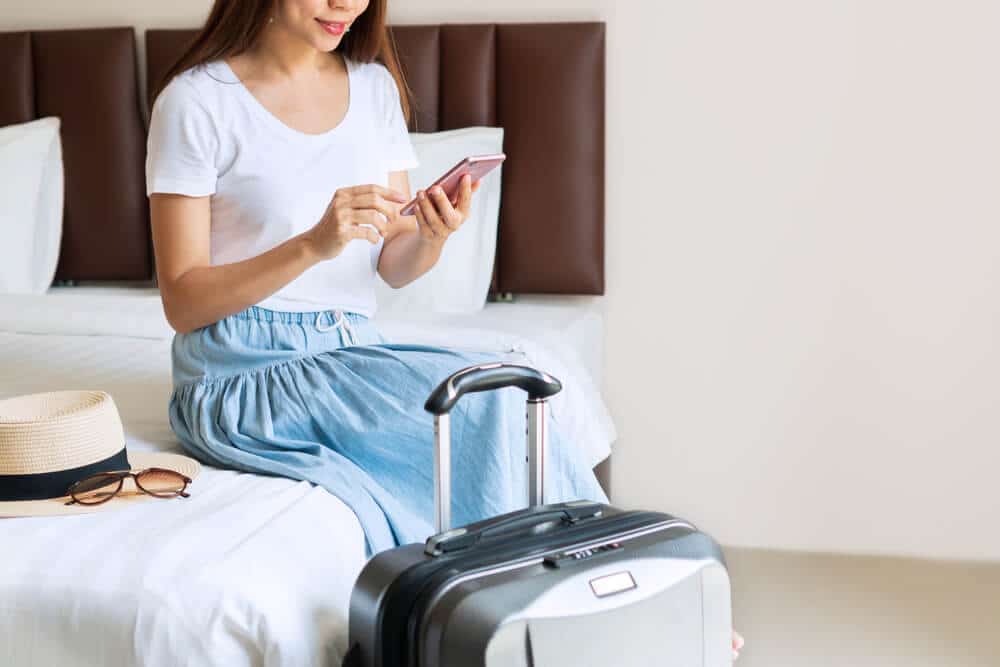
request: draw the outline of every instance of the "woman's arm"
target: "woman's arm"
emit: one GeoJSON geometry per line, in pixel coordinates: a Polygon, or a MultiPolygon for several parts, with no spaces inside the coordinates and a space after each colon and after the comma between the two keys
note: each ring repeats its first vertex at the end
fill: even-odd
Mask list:
{"type": "MultiPolygon", "coordinates": [[[[399,216],[397,211],[397,216],[390,221],[381,253],[377,270],[380,276],[392,287],[398,289],[408,284],[431,269],[440,257],[443,242],[437,242],[418,233],[416,216],[399,216]]],[[[411,196],[407,171],[390,172],[389,187],[404,194],[408,202],[411,196]]]]}
{"type": "MultiPolygon", "coordinates": [[[[438,261],[445,242],[449,235],[459,227],[468,216],[471,195],[478,187],[480,183],[471,184],[467,176],[461,183],[457,199],[454,204],[442,193],[426,193],[425,199],[419,203],[417,216],[399,216],[398,211],[403,205],[395,206],[396,214],[390,219],[378,265],[379,275],[392,287],[398,289],[408,284],[430,270],[438,261]]],[[[390,173],[389,184],[391,188],[410,198],[410,187],[406,171],[390,173]]]]}
{"type": "Polygon", "coordinates": [[[209,198],[157,193],[150,196],[150,208],[158,283],[167,320],[178,333],[187,333],[241,311],[273,294],[320,260],[304,235],[298,235],[262,254],[246,260],[224,265],[210,266],[209,239],[210,215],[209,198]]]}

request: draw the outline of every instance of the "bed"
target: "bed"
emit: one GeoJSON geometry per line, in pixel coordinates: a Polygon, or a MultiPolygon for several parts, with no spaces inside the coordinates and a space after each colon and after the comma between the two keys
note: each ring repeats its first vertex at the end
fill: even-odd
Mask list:
{"type": "MultiPolygon", "coordinates": [[[[363,534],[355,517],[338,498],[308,483],[205,467],[185,501],[155,502],[90,515],[0,520],[0,559],[0,664],[295,665],[338,664],[346,646],[347,605],[353,581],[364,562],[363,534]]],[[[583,448],[594,465],[606,460],[617,434],[600,390],[603,380],[603,80],[604,30],[601,24],[487,24],[464,26],[404,26],[393,29],[417,105],[416,124],[423,132],[475,124],[503,124],[508,148],[536,158],[504,173],[504,197],[492,291],[502,297],[475,314],[397,318],[375,316],[388,339],[490,350],[499,358],[537,365],[563,379],[566,390],[552,399],[551,419],[583,448]],[[561,173],[556,193],[533,207],[551,188],[539,175],[561,173]],[[553,102],[540,112],[533,97],[546,84],[553,102]],[[454,94],[442,95],[439,81],[461,82],[454,94]],[[448,54],[460,51],[468,56],[459,62],[448,54]]],[[[165,417],[170,388],[170,331],[155,286],[141,169],[145,111],[136,70],[135,38],[131,28],[0,34],[0,59],[13,73],[0,83],[0,124],[51,114],[62,116],[66,179],[66,210],[57,284],[41,295],[0,295],[0,398],[55,389],[94,388],[107,390],[117,402],[130,450],[181,451],[165,417]]],[[[150,31],[146,33],[148,79],[153,79],[190,36],[190,31],[150,31]]]]}

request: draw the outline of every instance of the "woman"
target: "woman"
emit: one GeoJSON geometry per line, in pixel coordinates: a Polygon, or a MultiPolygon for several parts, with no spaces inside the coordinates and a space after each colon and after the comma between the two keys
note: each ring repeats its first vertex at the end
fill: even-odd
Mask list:
{"type": "MultiPolygon", "coordinates": [[[[151,114],[147,172],[157,269],[166,316],[177,332],[173,346],[174,389],[169,408],[171,425],[188,451],[214,465],[310,480],[342,498],[360,517],[370,552],[426,538],[432,531],[433,420],[421,407],[435,385],[457,369],[497,358],[433,347],[388,344],[373,325],[375,271],[394,288],[409,283],[433,267],[450,235],[465,221],[475,186],[465,178],[454,202],[440,191],[419,192],[416,216],[400,216],[398,211],[411,197],[406,171],[417,163],[406,129],[407,99],[385,31],[385,1],[343,0],[217,0],[197,40],[169,73],[151,114]]],[[[520,507],[525,484],[523,394],[515,388],[463,397],[454,413],[454,521],[461,524],[520,507]]],[[[553,432],[549,502],[572,498],[605,499],[591,469],[553,432]]]]}
{"type": "MultiPolygon", "coordinates": [[[[392,287],[403,287],[433,267],[450,235],[465,221],[476,185],[465,178],[454,201],[439,191],[419,192],[416,216],[398,215],[411,196],[406,170],[417,165],[405,126],[410,104],[385,30],[386,0],[217,0],[198,38],[166,76],[151,115],[146,171],[159,284],[167,320],[175,329],[170,423],[186,450],[208,464],[306,480],[322,486],[345,501],[360,518],[369,553],[426,538],[432,531],[432,419],[421,407],[434,386],[453,371],[496,357],[425,346],[388,344],[372,323],[375,271],[392,287]]],[[[452,413],[454,523],[462,524],[521,507],[525,487],[523,394],[517,389],[465,396],[452,413]]],[[[551,429],[547,501],[606,498],[590,468],[560,436],[557,421],[551,429]]]]}

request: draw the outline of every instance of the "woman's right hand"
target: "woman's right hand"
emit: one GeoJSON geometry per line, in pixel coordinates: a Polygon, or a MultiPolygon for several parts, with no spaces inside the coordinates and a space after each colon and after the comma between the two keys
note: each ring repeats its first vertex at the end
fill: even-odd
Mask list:
{"type": "Polygon", "coordinates": [[[321,220],[303,235],[310,248],[320,260],[327,260],[339,255],[347,244],[354,239],[366,239],[373,244],[377,244],[380,236],[385,235],[388,222],[396,218],[398,211],[407,200],[403,194],[389,188],[373,184],[337,189],[321,220]],[[361,225],[371,225],[374,229],[361,225]]]}

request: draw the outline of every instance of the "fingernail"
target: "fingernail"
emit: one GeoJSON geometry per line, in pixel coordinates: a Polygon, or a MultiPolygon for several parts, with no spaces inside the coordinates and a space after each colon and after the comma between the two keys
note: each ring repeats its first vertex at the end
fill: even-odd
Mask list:
{"type": "Polygon", "coordinates": [[[425,198],[424,190],[423,192],[422,190],[418,192],[418,197],[421,201],[422,200],[425,198]]]}
{"type": "Polygon", "coordinates": [[[434,194],[439,195],[443,194],[443,190],[440,186],[436,186],[433,191],[434,191],[434,194]]]}

